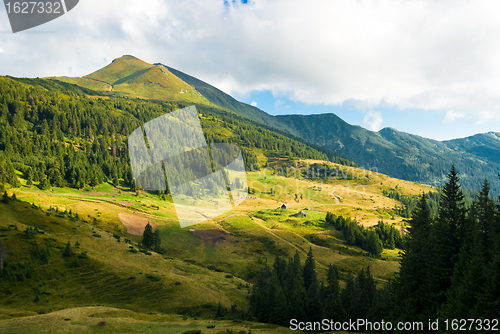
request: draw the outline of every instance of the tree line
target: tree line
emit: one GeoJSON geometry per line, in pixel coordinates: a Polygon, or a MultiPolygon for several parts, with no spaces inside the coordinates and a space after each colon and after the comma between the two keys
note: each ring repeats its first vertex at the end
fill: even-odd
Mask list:
{"type": "MultiPolygon", "coordinates": [[[[48,189],[52,186],[79,188],[98,185],[107,182],[128,187],[134,191],[136,187],[129,161],[128,146],[128,137],[133,130],[150,120],[177,109],[185,107],[183,103],[169,102],[150,102],[138,99],[98,97],[88,97],[78,90],[67,89],[63,86],[50,86],[44,87],[22,83],[7,77],[0,77],[0,182],[1,192],[6,187],[20,187],[15,171],[19,171],[29,187],[35,185],[42,189],[48,189]]],[[[329,160],[346,164],[351,163],[330,152],[313,148],[304,143],[257,125],[236,115],[229,114],[222,110],[201,106],[197,106],[207,142],[231,142],[241,147],[247,171],[257,162],[256,150],[263,151],[267,155],[286,157],[292,159],[312,159],[329,160]]]]}
{"type": "Polygon", "coordinates": [[[384,248],[391,249],[403,247],[403,240],[400,231],[392,225],[387,224],[381,221],[372,229],[367,229],[355,220],[348,217],[338,216],[330,212],[329,211],[326,215],[325,221],[329,224],[333,225],[336,229],[342,232],[344,241],[349,245],[355,245],[368,252],[373,256],[379,256],[382,252],[384,248]]]}
{"type": "Polygon", "coordinates": [[[346,283],[344,288],[340,287],[341,274],[337,267],[330,264],[328,269],[326,283],[320,282],[317,277],[312,249],[310,249],[303,267],[298,252],[288,260],[277,257],[272,267],[266,265],[261,271],[251,293],[250,300],[249,316],[257,321],[278,324],[288,327],[291,319],[314,322],[329,319],[336,321],[346,321],[350,319],[375,319],[379,313],[383,313],[385,308],[384,300],[381,291],[376,290],[376,284],[369,267],[363,269],[356,275],[349,273],[345,279],[346,283]]]}

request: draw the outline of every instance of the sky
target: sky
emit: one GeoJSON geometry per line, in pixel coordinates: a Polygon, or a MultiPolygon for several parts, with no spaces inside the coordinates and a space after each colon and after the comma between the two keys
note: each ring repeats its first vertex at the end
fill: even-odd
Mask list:
{"type": "Polygon", "coordinates": [[[72,11],[44,25],[13,34],[10,27],[5,7],[0,7],[0,74],[19,77],[78,76],[89,74],[125,54],[130,54],[150,63],[160,62],[205,81],[244,102],[252,104],[273,115],[292,114],[335,113],[349,123],[359,125],[374,131],[387,127],[439,140],[457,138],[490,131],[500,131],[500,1],[438,0],[434,1],[402,0],[353,1],[323,0],[233,0],[82,0],[72,11]]]}

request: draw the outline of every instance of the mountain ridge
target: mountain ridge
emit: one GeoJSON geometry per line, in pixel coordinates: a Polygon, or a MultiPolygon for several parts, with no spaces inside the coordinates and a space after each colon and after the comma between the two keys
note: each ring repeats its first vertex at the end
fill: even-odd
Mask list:
{"type": "Polygon", "coordinates": [[[404,132],[388,127],[376,132],[370,131],[360,126],[349,124],[333,113],[310,115],[283,115],[273,116],[260,109],[237,100],[215,87],[201,80],[161,63],[150,64],[130,55],[125,55],[114,60],[107,66],[79,79],[54,78],[60,80],[105,93],[119,92],[127,96],[149,99],[170,100],[215,106],[228,110],[253,121],[334,151],[366,168],[377,168],[382,172],[397,178],[434,185],[438,185],[443,182],[453,161],[461,173],[464,185],[477,190],[486,177],[493,183],[500,182],[495,178],[500,172],[500,136],[495,134],[477,134],[473,136],[444,141],[439,141],[404,132]],[[172,86],[178,93],[165,93],[172,86]],[[173,78],[175,82],[166,83],[165,77],[173,78]]]}

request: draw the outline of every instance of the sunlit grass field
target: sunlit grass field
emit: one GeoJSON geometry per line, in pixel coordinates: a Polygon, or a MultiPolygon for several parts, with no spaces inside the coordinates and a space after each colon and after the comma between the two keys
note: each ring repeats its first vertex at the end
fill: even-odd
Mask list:
{"type": "MultiPolygon", "coordinates": [[[[274,333],[285,330],[266,325],[217,321],[216,328],[205,328],[213,321],[196,319],[213,319],[219,302],[235,317],[248,309],[251,286],[263,265],[272,265],[275,256],[290,257],[298,252],[303,262],[309,249],[313,251],[320,280],[326,281],[326,270],[330,263],[338,266],[342,278],[369,266],[378,284],[383,285],[398,269],[398,250],[385,250],[380,258],[372,258],[367,252],[344,243],[341,233],[325,222],[325,216],[328,211],[356,219],[368,228],[380,220],[400,226],[405,223],[392,209],[399,203],[382,195],[383,190],[397,189],[404,194],[418,194],[431,188],[374,173],[354,179],[308,179],[277,175],[270,169],[248,173],[248,184],[252,193],[240,206],[214,219],[182,229],[177,221],[174,205],[168,196],[164,201],[157,194],[140,191],[132,193],[124,187],[107,184],[83,189],[55,188],[45,192],[25,185],[13,191],[19,200],[7,204],[0,203],[0,237],[8,250],[7,259],[35,267],[35,278],[19,283],[0,282],[0,329],[7,333],[28,333],[45,323],[54,332],[131,332],[158,331],[172,333],[204,328],[203,333],[216,333],[222,328],[240,331],[251,329],[252,333],[274,333]],[[136,216],[155,224],[160,230],[163,254],[135,252],[142,237],[129,234],[119,218],[120,213],[136,216]],[[29,264],[24,260],[34,247],[34,240],[21,238],[19,234],[30,226],[40,230],[34,239],[40,245],[47,244],[46,239],[50,239],[50,265],[29,264]],[[189,230],[214,228],[228,232],[225,241],[215,244],[206,243],[189,230]],[[76,264],[61,255],[68,240],[76,254],[87,253],[87,257],[76,264]],[[99,328],[96,321],[101,318],[108,323],[107,328],[99,328]],[[296,215],[302,209],[307,216],[296,215]],[[285,202],[289,209],[279,209],[285,202]],[[38,288],[39,300],[34,300],[38,288]]],[[[356,168],[334,165],[355,175],[367,172],[356,168]]]]}

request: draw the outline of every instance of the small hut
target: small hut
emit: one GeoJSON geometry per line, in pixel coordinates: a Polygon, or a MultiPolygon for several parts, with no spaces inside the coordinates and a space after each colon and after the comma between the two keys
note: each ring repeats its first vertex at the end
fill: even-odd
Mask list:
{"type": "Polygon", "coordinates": [[[307,217],[307,213],[304,211],[303,210],[299,211],[296,215],[298,217],[307,217]]]}
{"type": "Polygon", "coordinates": [[[285,203],[283,203],[280,208],[281,209],[289,209],[290,207],[285,203]]]}

